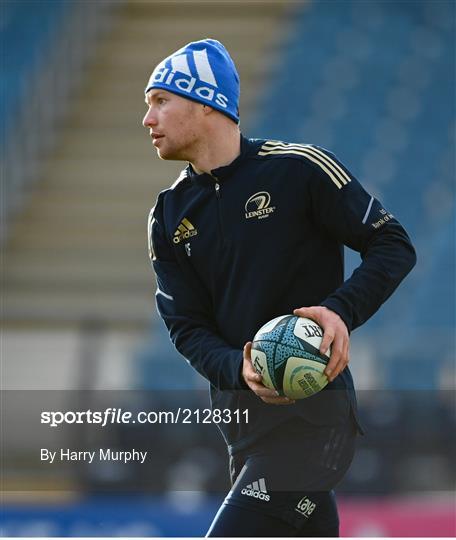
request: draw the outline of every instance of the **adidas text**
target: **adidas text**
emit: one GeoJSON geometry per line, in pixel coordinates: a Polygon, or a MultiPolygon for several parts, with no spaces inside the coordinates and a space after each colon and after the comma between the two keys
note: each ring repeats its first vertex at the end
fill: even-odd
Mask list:
{"type": "Polygon", "coordinates": [[[266,502],[270,500],[270,496],[267,494],[252,489],[244,488],[243,488],[241,492],[241,494],[253,497],[262,500],[266,501],[266,502]]]}
{"type": "Polygon", "coordinates": [[[242,489],[241,494],[252,497],[268,502],[271,499],[267,491],[265,480],[263,477],[258,480],[253,482],[242,489]]]}
{"type": "Polygon", "coordinates": [[[198,234],[196,230],[191,230],[189,231],[185,231],[184,233],[180,233],[178,236],[174,236],[173,238],[173,242],[177,244],[181,242],[183,239],[187,239],[198,234]]]}
{"type": "Polygon", "coordinates": [[[174,79],[176,72],[172,71],[168,68],[163,68],[158,71],[153,80],[154,83],[161,82],[167,85],[171,86],[173,85],[181,91],[189,93],[193,92],[203,99],[210,101],[215,101],[216,104],[227,109],[228,102],[228,98],[224,95],[220,93],[216,93],[215,90],[207,86],[199,86],[195,87],[198,81],[195,77],[174,79]]]}

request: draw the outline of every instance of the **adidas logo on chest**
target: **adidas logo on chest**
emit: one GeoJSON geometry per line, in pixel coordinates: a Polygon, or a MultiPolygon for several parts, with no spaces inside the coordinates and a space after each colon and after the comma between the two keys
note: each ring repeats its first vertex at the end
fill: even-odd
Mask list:
{"type": "Polygon", "coordinates": [[[187,218],[183,218],[173,236],[173,243],[178,244],[183,240],[186,240],[192,237],[197,235],[197,230],[187,218]]]}

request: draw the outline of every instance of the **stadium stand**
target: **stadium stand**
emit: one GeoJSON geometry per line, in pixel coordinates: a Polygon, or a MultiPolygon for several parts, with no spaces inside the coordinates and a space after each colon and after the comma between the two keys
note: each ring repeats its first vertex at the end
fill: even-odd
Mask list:
{"type": "Polygon", "coordinates": [[[10,0],[6,0],[2,2],[1,19],[2,47],[7,48],[3,57],[2,82],[0,89],[0,101],[2,105],[2,144],[17,114],[20,103],[26,99],[26,94],[33,86],[34,77],[39,65],[48,52],[49,46],[53,42],[54,34],[61,19],[64,15],[66,4],[62,2],[58,3],[46,1],[40,3],[39,10],[36,2],[28,0],[17,2],[10,0]]]}
{"type": "Polygon", "coordinates": [[[84,61],[89,54],[96,35],[109,23],[108,13],[112,6],[111,0],[101,3],[94,3],[85,6],[73,0],[49,1],[37,2],[26,0],[18,2],[7,0],[2,2],[0,14],[2,58],[2,77],[0,87],[0,104],[2,115],[2,123],[0,136],[2,176],[2,225],[0,242],[3,246],[9,235],[8,227],[17,212],[24,206],[28,193],[39,178],[39,165],[41,158],[53,148],[58,124],[70,95],[78,86],[84,61]],[[81,28],[80,23],[83,17],[88,19],[81,28]],[[79,27],[79,32],[72,31],[79,27]]]}

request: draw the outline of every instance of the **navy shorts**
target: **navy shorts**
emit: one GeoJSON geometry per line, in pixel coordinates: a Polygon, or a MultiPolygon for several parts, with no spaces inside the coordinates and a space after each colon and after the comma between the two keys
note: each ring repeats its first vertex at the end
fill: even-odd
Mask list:
{"type": "Polygon", "coordinates": [[[273,430],[256,442],[251,447],[232,456],[230,460],[230,468],[232,487],[225,500],[225,504],[245,508],[286,521],[299,531],[309,528],[317,532],[338,526],[338,518],[333,489],[342,479],[349,467],[354,455],[357,426],[351,414],[345,425],[338,426],[314,426],[297,417],[273,430]]]}

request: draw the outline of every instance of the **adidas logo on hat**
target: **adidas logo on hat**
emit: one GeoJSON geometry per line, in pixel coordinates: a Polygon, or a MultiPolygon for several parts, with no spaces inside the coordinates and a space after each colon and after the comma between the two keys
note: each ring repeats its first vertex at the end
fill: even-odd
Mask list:
{"type": "Polygon", "coordinates": [[[264,477],[256,481],[251,483],[241,490],[241,494],[263,500],[267,503],[270,499],[270,496],[267,491],[264,477]]]}
{"type": "Polygon", "coordinates": [[[218,105],[226,109],[228,105],[228,98],[223,94],[215,91],[213,87],[217,88],[217,83],[207,57],[207,49],[200,51],[193,51],[193,63],[197,72],[195,77],[190,70],[188,58],[186,54],[175,56],[170,59],[171,64],[170,67],[160,67],[154,73],[149,84],[162,83],[168,86],[170,90],[174,86],[181,91],[186,93],[190,96],[194,94],[207,101],[213,101],[218,105]],[[179,76],[184,73],[185,77],[179,76]],[[201,84],[203,81],[206,85],[201,84]]]}
{"type": "Polygon", "coordinates": [[[148,82],[145,93],[154,88],[160,88],[208,105],[222,112],[238,123],[239,79],[234,63],[223,45],[212,38],[191,43],[180,49],[161,62],[154,70],[148,82]]]}

